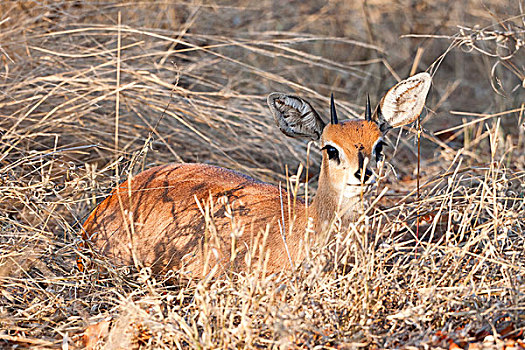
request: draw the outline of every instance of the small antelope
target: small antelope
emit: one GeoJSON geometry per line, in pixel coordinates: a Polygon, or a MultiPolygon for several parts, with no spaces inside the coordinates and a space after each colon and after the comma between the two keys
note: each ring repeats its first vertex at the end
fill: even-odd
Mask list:
{"type": "Polygon", "coordinates": [[[299,97],[280,93],[269,94],[267,101],[275,121],[286,136],[306,138],[316,141],[323,153],[317,192],[310,205],[277,187],[231,170],[203,164],[173,164],[160,166],[144,171],[123,183],[93,211],[84,224],[82,232],[84,240],[103,256],[107,256],[117,265],[139,265],[151,267],[154,273],[166,272],[171,269],[181,269],[195,277],[206,275],[214,266],[223,269],[242,266],[248,258],[258,254],[255,245],[263,244],[268,256],[266,272],[273,273],[289,267],[304,258],[302,249],[307,229],[317,234],[327,229],[337,214],[344,226],[356,218],[361,192],[373,181],[372,172],[366,167],[368,158],[379,162],[382,158],[383,137],[390,129],[413,122],[421,114],[431,83],[431,76],[427,73],[420,73],[400,82],[387,92],[373,113],[368,99],[364,119],[338,120],[332,95],[331,104],[331,122],[327,125],[308,102],[299,97]],[[206,219],[205,210],[213,220],[206,219]]]}

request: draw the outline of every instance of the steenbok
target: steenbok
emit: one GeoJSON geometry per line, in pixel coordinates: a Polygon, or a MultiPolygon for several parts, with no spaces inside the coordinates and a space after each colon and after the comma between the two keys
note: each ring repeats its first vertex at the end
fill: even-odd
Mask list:
{"type": "Polygon", "coordinates": [[[92,212],[83,226],[82,234],[85,242],[101,255],[107,257],[116,265],[149,266],[155,274],[177,269],[196,277],[203,276],[213,269],[243,268],[255,257],[261,261],[261,252],[265,252],[267,273],[277,272],[301,261],[304,255],[305,240],[314,240],[316,235],[327,230],[336,216],[346,225],[356,218],[360,195],[373,180],[372,172],[367,168],[368,159],[379,162],[382,158],[383,136],[391,129],[413,122],[421,114],[431,83],[431,76],[426,73],[420,73],[397,84],[386,93],[373,113],[368,100],[364,119],[338,120],[332,96],[331,105],[331,122],[326,124],[310,103],[299,97],[280,93],[269,94],[267,101],[276,123],[284,134],[291,137],[308,138],[317,142],[323,152],[317,192],[311,203],[307,203],[280,188],[228,169],[202,164],[170,164],[149,169],[124,182],[92,212]]]}

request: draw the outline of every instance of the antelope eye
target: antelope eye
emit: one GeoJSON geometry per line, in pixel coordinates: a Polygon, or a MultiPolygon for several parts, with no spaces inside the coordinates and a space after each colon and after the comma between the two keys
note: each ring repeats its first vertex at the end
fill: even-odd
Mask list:
{"type": "Polygon", "coordinates": [[[373,155],[374,154],[376,158],[376,162],[379,162],[383,160],[384,158],[383,151],[383,147],[385,144],[386,143],[382,141],[378,141],[373,151],[373,155]]]}
{"type": "Polygon", "coordinates": [[[340,163],[339,154],[338,150],[334,147],[329,145],[326,145],[326,146],[322,148],[322,150],[326,150],[328,157],[330,160],[334,160],[338,162],[336,163],[340,163]]]}

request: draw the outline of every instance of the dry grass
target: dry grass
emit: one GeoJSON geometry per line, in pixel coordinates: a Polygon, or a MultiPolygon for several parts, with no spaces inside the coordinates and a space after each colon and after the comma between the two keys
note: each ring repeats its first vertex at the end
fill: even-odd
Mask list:
{"type": "MultiPolygon", "coordinates": [[[[77,348],[100,339],[99,348],[341,348],[370,347],[387,348],[472,346],[485,347],[522,346],[525,323],[525,222],[524,67],[525,20],[520,1],[400,1],[392,3],[381,0],[279,2],[269,1],[205,2],[21,1],[2,1],[0,11],[0,347],[77,348]],[[377,206],[367,207],[357,224],[333,229],[327,248],[313,247],[312,258],[297,270],[263,278],[259,270],[202,281],[185,281],[174,273],[175,283],[165,283],[147,272],[111,269],[109,277],[92,272],[81,273],[75,268],[80,223],[117,182],[140,169],[175,161],[199,161],[232,168],[273,183],[285,180],[286,166],[292,174],[306,159],[306,143],[282,137],[272,122],[264,98],[271,91],[292,91],[313,100],[320,111],[326,111],[328,93],[335,92],[341,115],[361,115],[367,92],[376,101],[399,78],[431,67],[434,78],[421,138],[420,197],[416,195],[417,147],[413,129],[390,135],[395,148],[386,152],[392,167],[368,203],[385,187],[389,188],[377,206]],[[416,219],[418,212],[423,216],[418,231],[416,219]]],[[[320,156],[313,150],[308,173],[316,174],[320,156]]]]}

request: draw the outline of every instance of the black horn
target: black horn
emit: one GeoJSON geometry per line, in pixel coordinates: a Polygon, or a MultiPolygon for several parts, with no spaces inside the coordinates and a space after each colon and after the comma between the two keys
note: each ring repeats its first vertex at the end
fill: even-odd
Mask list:
{"type": "Polygon", "coordinates": [[[372,114],[371,112],[370,99],[368,94],[367,97],[366,107],[365,114],[365,120],[367,121],[371,121],[372,119],[372,114]]]}
{"type": "Polygon", "coordinates": [[[330,105],[331,111],[331,124],[338,124],[338,121],[335,106],[333,92],[331,95],[331,107],[330,105]]]}

